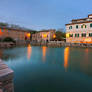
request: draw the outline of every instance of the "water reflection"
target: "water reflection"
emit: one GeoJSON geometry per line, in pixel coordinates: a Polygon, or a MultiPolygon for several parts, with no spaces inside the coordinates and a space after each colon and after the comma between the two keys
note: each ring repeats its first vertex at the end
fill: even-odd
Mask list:
{"type": "Polygon", "coordinates": [[[4,50],[0,49],[0,58],[4,57],[3,56],[3,51],[4,50]]]}
{"type": "Polygon", "coordinates": [[[27,59],[30,60],[32,52],[32,48],[30,44],[29,44],[27,48],[27,59]]]}
{"type": "Polygon", "coordinates": [[[66,47],[64,51],[64,66],[66,73],[67,71],[68,66],[69,54],[69,47],[66,47]]]}
{"type": "Polygon", "coordinates": [[[48,47],[44,46],[43,45],[42,50],[43,57],[42,58],[44,62],[46,59],[46,52],[47,48],[48,47]]]}
{"type": "Polygon", "coordinates": [[[89,52],[88,48],[87,47],[85,50],[85,60],[84,60],[87,64],[89,60],[88,56],[89,52]]]}
{"type": "Polygon", "coordinates": [[[87,49],[86,47],[85,52],[88,53],[88,48],[87,49]]]}
{"type": "Polygon", "coordinates": [[[5,60],[7,65],[14,70],[15,79],[14,80],[15,92],[32,92],[30,91],[38,92],[38,91],[42,92],[46,91],[47,92],[51,91],[52,92],[57,92],[58,90],[61,92],[66,92],[70,91],[71,92],[75,92],[76,88],[77,88],[77,92],[92,92],[92,86],[91,88],[92,82],[92,48],[84,49],[86,48],[75,48],[69,47],[65,48],[48,48],[44,46],[42,48],[38,47],[32,47],[32,49],[30,45],[26,48],[27,47],[20,47],[12,49],[3,50],[3,54],[5,58],[7,55],[10,59],[6,60],[5,60]],[[33,63],[29,62],[25,62],[27,61],[27,57],[31,58],[31,62],[33,58],[33,63]],[[43,62],[42,57],[46,62],[45,64],[41,63],[43,62]],[[51,62],[56,61],[55,65],[51,62]],[[65,69],[67,72],[66,74],[64,70],[64,69],[65,67],[65,69]],[[64,67],[61,67],[62,63],[64,67]],[[12,57],[13,59],[12,61],[11,59],[12,57]],[[23,87],[24,85],[25,83],[25,87],[23,87]],[[15,58],[16,56],[17,60],[15,58]],[[69,69],[69,71],[67,71],[67,70],[69,69]],[[38,56],[35,56],[36,55],[38,56]],[[33,86],[30,86],[31,85],[33,86]]]}

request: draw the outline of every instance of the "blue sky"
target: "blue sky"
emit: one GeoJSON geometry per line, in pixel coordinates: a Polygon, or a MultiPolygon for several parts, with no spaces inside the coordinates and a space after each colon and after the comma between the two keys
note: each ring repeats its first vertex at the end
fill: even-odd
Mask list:
{"type": "Polygon", "coordinates": [[[81,18],[83,17],[87,17],[88,14],[92,14],[92,0],[0,0],[0,22],[7,22],[11,24],[17,24],[21,26],[27,27],[27,28],[39,30],[44,29],[52,29],[50,28],[55,29],[64,28],[65,30],[65,24],[69,23],[71,19],[81,18]]]}

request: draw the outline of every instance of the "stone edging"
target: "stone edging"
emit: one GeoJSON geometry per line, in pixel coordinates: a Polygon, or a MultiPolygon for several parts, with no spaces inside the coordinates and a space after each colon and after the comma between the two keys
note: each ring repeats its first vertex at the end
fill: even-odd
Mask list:
{"type": "Polygon", "coordinates": [[[14,92],[13,78],[14,74],[13,70],[11,70],[6,64],[5,65],[1,59],[0,61],[0,92],[14,92]]]}

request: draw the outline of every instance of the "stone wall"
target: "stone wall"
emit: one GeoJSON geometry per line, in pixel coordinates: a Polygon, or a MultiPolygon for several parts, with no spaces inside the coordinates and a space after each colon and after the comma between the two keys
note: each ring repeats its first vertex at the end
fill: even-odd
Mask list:
{"type": "Polygon", "coordinates": [[[5,64],[4,64],[2,60],[0,60],[0,92],[14,92],[13,78],[13,71],[5,64]]]}
{"type": "Polygon", "coordinates": [[[88,47],[92,48],[92,44],[84,43],[68,43],[61,41],[51,41],[47,43],[39,43],[35,42],[37,43],[31,42],[32,47],[33,46],[41,46],[54,47],[88,47]]]}

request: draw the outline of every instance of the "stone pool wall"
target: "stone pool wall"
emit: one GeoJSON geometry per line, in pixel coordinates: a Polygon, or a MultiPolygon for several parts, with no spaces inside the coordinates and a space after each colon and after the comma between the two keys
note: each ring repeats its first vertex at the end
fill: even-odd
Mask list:
{"type": "Polygon", "coordinates": [[[13,71],[5,64],[4,64],[2,60],[0,60],[0,92],[14,92],[13,78],[14,74],[13,76],[13,71]]]}
{"type": "Polygon", "coordinates": [[[92,44],[90,44],[84,43],[86,44],[82,43],[68,43],[61,41],[51,41],[47,43],[41,43],[35,42],[31,42],[31,45],[36,46],[42,46],[55,47],[64,47],[62,46],[67,47],[67,46],[70,47],[91,47],[92,49],[92,44]]]}

